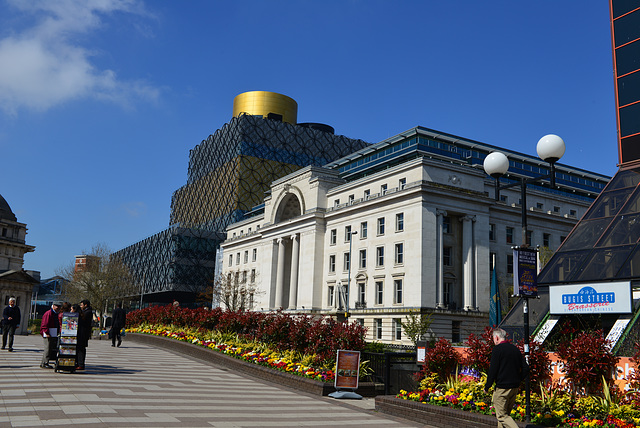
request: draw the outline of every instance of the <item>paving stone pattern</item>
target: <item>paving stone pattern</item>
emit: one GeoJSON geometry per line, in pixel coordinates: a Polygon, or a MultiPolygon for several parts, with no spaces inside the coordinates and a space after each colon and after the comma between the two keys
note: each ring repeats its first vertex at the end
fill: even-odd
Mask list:
{"type": "Polygon", "coordinates": [[[121,348],[113,348],[108,340],[92,340],[89,345],[86,371],[73,373],[56,373],[50,369],[40,369],[39,364],[42,354],[42,339],[38,336],[16,336],[15,352],[0,351],[0,427],[68,426],[81,427],[327,427],[335,426],[354,427],[415,427],[423,425],[373,412],[373,400],[337,400],[325,397],[316,397],[274,384],[250,378],[221,366],[193,359],[181,354],[135,342],[123,341],[121,348]]]}

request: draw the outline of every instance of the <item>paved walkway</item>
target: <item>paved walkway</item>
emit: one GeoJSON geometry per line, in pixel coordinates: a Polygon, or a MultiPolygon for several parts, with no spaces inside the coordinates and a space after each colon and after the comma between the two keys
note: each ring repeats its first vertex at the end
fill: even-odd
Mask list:
{"type": "Polygon", "coordinates": [[[83,427],[326,427],[334,426],[355,427],[386,427],[399,428],[425,426],[375,413],[373,399],[355,400],[338,400],[326,397],[316,397],[270,383],[249,378],[225,368],[134,342],[123,341],[121,348],[113,348],[108,340],[91,340],[88,350],[87,370],[73,374],[39,368],[43,344],[40,336],[16,336],[13,353],[0,350],[0,427],[68,426],[83,427]]]}

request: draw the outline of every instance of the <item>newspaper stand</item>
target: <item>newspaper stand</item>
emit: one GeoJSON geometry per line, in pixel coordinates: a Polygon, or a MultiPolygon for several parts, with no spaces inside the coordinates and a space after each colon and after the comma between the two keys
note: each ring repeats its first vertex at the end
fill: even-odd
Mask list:
{"type": "Polygon", "coordinates": [[[74,373],[76,369],[76,357],[77,333],[79,314],[75,313],[65,312],[62,317],[62,322],[60,326],[60,334],[58,342],[58,348],[55,372],[64,371],[74,373]]]}

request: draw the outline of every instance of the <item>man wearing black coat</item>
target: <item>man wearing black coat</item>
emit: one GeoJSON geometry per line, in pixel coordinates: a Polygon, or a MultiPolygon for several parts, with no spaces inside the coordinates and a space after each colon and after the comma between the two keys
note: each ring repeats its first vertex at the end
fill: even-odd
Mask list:
{"type": "Polygon", "coordinates": [[[85,299],[80,302],[80,309],[77,336],[77,365],[76,370],[85,370],[86,350],[90,337],[91,339],[93,316],[93,312],[89,300],[85,299]]]}
{"type": "Polygon", "coordinates": [[[2,350],[6,349],[7,341],[7,335],[9,339],[9,346],[8,351],[13,353],[13,347],[15,331],[19,327],[21,316],[20,308],[16,304],[16,299],[13,297],[9,297],[9,305],[3,310],[2,329],[2,350]]]}
{"type": "Polygon", "coordinates": [[[516,422],[511,418],[510,414],[515,402],[519,389],[521,381],[526,378],[529,372],[529,367],[524,357],[518,348],[506,340],[507,333],[503,329],[497,328],[493,330],[492,338],[495,345],[492,352],[489,371],[484,388],[486,393],[495,381],[496,385],[492,398],[493,405],[495,409],[499,427],[519,428],[516,422]]]}
{"type": "Polygon", "coordinates": [[[109,335],[112,341],[112,346],[116,346],[116,339],[117,341],[117,346],[120,347],[121,343],[121,330],[125,327],[126,323],[126,312],[122,308],[122,304],[118,303],[112,314],[112,326],[109,335]]]}

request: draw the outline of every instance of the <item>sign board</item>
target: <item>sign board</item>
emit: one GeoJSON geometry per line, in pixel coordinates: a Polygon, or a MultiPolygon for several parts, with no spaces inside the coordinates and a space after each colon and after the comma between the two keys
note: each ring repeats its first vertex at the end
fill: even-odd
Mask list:
{"type": "Polygon", "coordinates": [[[631,284],[627,280],[626,282],[614,282],[583,284],[561,285],[549,286],[550,306],[550,314],[582,314],[605,313],[632,313],[631,284]]]}
{"type": "Polygon", "coordinates": [[[542,327],[537,333],[533,340],[541,345],[545,341],[551,331],[557,323],[559,319],[557,318],[549,318],[542,327]]]}
{"type": "Polygon", "coordinates": [[[629,323],[632,317],[628,316],[623,318],[619,318],[614,324],[608,334],[606,338],[609,342],[608,346],[610,350],[614,347],[624,331],[629,323]]]}
{"type": "Polygon", "coordinates": [[[514,295],[526,297],[538,297],[537,280],[537,250],[533,249],[516,247],[513,251],[514,269],[514,274],[513,278],[514,282],[514,295]]]}
{"type": "Polygon", "coordinates": [[[335,381],[334,385],[336,389],[358,389],[359,372],[360,352],[358,351],[338,350],[337,353],[335,381]]]}
{"type": "Polygon", "coordinates": [[[423,364],[425,363],[426,351],[427,347],[427,343],[428,342],[420,340],[416,342],[416,352],[417,356],[416,360],[417,364],[423,364]]]}

